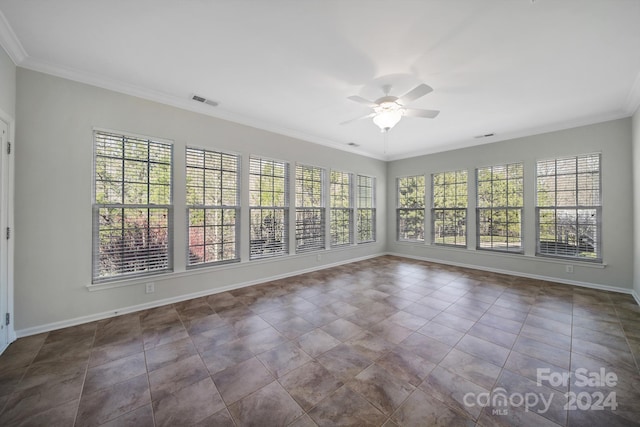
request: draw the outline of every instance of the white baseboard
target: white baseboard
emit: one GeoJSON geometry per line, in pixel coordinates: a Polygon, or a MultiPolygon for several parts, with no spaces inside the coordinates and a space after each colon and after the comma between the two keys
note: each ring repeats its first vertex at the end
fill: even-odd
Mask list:
{"type": "Polygon", "coordinates": [[[359,257],[314,267],[289,272],[282,274],[234,284],[218,288],[206,290],[136,305],[124,307],[116,310],[112,310],[32,327],[14,331],[10,338],[10,342],[18,338],[100,320],[116,316],[135,312],[200,297],[228,291],[280,279],[325,269],[386,255],[431,262],[448,265],[522,277],[542,280],[620,293],[631,294],[640,306],[640,297],[634,290],[606,285],[560,279],[560,278],[524,273],[469,264],[453,262],[430,258],[390,252],[359,257]]]}
{"type": "Polygon", "coordinates": [[[638,305],[640,305],[640,297],[636,291],[634,289],[631,293],[635,300],[638,305]]]}
{"type": "MultiPolygon", "coordinates": [[[[494,268],[478,265],[455,262],[432,258],[404,254],[391,252],[386,252],[387,255],[395,256],[442,264],[496,273],[528,278],[542,280],[559,283],[583,287],[627,294],[634,294],[631,289],[599,284],[570,280],[554,277],[532,274],[494,268]]],[[[639,300],[635,294],[636,302],[640,304],[639,300]]]]}
{"type": "Polygon", "coordinates": [[[280,279],[334,267],[350,263],[361,261],[385,255],[384,253],[379,253],[360,257],[354,258],[304,269],[297,270],[281,274],[249,281],[234,284],[216,288],[154,301],[89,315],[46,324],[18,330],[15,331],[15,336],[19,338],[86,323],[101,320],[119,315],[131,313],[200,297],[228,291],[280,279]]]}

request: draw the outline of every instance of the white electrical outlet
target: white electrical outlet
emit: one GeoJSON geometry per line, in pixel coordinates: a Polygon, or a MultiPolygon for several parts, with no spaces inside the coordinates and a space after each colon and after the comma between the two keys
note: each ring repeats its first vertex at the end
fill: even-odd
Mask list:
{"type": "Polygon", "coordinates": [[[573,273],[574,271],[574,266],[572,265],[566,265],[565,268],[566,269],[566,273],[573,273]]]}
{"type": "Polygon", "coordinates": [[[317,261],[321,261],[322,257],[321,254],[317,254],[317,261]]]}
{"type": "Polygon", "coordinates": [[[147,294],[156,292],[155,291],[155,286],[154,282],[148,282],[150,283],[146,283],[145,291],[147,294]]]}

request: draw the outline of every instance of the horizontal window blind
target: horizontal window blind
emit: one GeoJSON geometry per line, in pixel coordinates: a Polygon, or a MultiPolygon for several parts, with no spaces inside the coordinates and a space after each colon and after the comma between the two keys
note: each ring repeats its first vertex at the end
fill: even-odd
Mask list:
{"type": "Polygon", "coordinates": [[[188,216],[188,266],[199,266],[217,263],[230,262],[239,260],[239,254],[237,240],[239,228],[240,156],[196,148],[186,148],[186,192],[188,216]]]}
{"type": "Polygon", "coordinates": [[[284,255],[288,253],[289,223],[289,207],[288,197],[289,167],[288,163],[280,161],[251,157],[249,174],[250,178],[250,259],[258,259],[284,255]]]}
{"type": "Polygon", "coordinates": [[[356,226],[357,230],[357,243],[363,243],[372,242],[376,240],[376,225],[375,184],[375,178],[369,176],[357,175],[357,222],[356,226]]]}
{"type": "Polygon", "coordinates": [[[424,241],[425,201],[425,179],[423,175],[397,178],[397,189],[398,205],[396,213],[397,219],[397,238],[401,241],[424,241]]]}
{"type": "Polygon", "coordinates": [[[432,174],[432,240],[434,244],[458,246],[466,246],[466,230],[468,195],[467,182],[467,171],[464,170],[432,174]]]}
{"type": "Polygon", "coordinates": [[[492,166],[476,169],[477,197],[477,225],[476,229],[477,235],[477,249],[483,249],[523,253],[522,240],[522,210],[524,202],[523,186],[524,180],[522,162],[513,164],[492,166]]]}
{"type": "Polygon", "coordinates": [[[296,251],[301,252],[324,249],[326,247],[325,228],[324,187],[324,170],[318,167],[308,166],[298,164],[296,168],[295,186],[296,192],[296,251]]]}
{"type": "Polygon", "coordinates": [[[537,162],[537,200],[536,215],[537,237],[537,254],[542,255],[573,258],[596,261],[602,261],[601,246],[601,188],[600,157],[598,153],[537,162]]]}
{"type": "Polygon", "coordinates": [[[172,145],[164,142],[101,131],[95,131],[94,136],[94,181],[93,226],[94,230],[93,279],[94,283],[125,277],[168,271],[172,270],[172,145]]]}
{"type": "Polygon", "coordinates": [[[352,185],[352,174],[344,172],[334,171],[330,171],[330,224],[331,246],[337,246],[348,245],[353,242],[353,208],[352,185]]]}

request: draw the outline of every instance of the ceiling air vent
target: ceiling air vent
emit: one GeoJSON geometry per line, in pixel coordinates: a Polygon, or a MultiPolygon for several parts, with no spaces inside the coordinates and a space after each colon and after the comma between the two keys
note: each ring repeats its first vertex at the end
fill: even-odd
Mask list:
{"type": "Polygon", "coordinates": [[[193,95],[192,98],[192,100],[210,105],[211,106],[218,106],[218,102],[213,101],[197,95],[193,95]]]}
{"type": "Polygon", "coordinates": [[[478,139],[491,137],[495,135],[494,133],[490,133],[486,134],[474,136],[475,139],[478,139]]]}

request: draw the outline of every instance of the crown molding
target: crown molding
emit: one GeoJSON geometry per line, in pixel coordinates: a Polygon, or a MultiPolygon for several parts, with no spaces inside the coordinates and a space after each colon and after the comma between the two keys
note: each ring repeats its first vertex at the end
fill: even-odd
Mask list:
{"type": "Polygon", "coordinates": [[[251,127],[289,137],[325,146],[331,148],[383,161],[388,160],[384,157],[330,140],[322,138],[299,131],[276,125],[257,119],[226,111],[217,107],[213,107],[195,102],[186,94],[184,98],[126,83],[94,74],[63,67],[58,65],[35,59],[31,57],[27,57],[21,62],[20,67],[81,83],[163,104],[251,127]]]}
{"type": "Polygon", "coordinates": [[[640,107],[640,71],[637,75],[633,85],[627,98],[626,111],[629,115],[633,115],[640,107]]]}
{"type": "Polygon", "coordinates": [[[640,104],[640,72],[628,97],[627,108],[609,113],[551,124],[519,131],[502,134],[480,144],[470,140],[454,141],[445,146],[432,149],[411,152],[398,155],[376,154],[333,141],[288,128],[275,125],[257,119],[244,116],[192,101],[189,97],[182,98],[174,95],[137,86],[93,74],[59,66],[26,56],[21,62],[20,67],[112,91],[125,94],[166,105],[224,120],[285,136],[325,146],[331,148],[387,162],[487,144],[508,140],[527,137],[615,120],[628,117],[634,113],[640,104]]]}
{"type": "Polygon", "coordinates": [[[616,120],[629,117],[631,115],[625,110],[604,114],[546,125],[515,132],[509,132],[492,137],[481,144],[475,143],[471,140],[456,141],[452,142],[445,147],[437,147],[431,150],[416,151],[396,156],[392,156],[386,159],[388,161],[393,161],[460,149],[480,146],[497,142],[522,138],[575,128],[585,126],[616,120]]]}
{"type": "Polygon", "coordinates": [[[15,65],[20,65],[28,56],[21,43],[1,10],[0,12],[0,44],[11,59],[15,65]]]}
{"type": "Polygon", "coordinates": [[[502,134],[480,144],[471,140],[453,141],[445,146],[393,155],[374,153],[350,146],[346,144],[313,135],[297,130],[272,124],[265,121],[193,102],[188,96],[181,97],[127,83],[95,74],[64,67],[33,58],[28,55],[3,13],[0,10],[0,43],[15,65],[35,71],[148,100],[266,131],[382,161],[392,161],[432,154],[512,139],[520,138],[628,117],[640,109],[640,71],[636,76],[623,109],[618,111],[590,117],[573,120],[502,134]]]}

